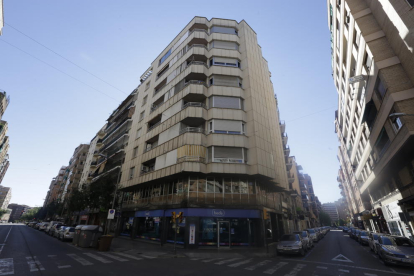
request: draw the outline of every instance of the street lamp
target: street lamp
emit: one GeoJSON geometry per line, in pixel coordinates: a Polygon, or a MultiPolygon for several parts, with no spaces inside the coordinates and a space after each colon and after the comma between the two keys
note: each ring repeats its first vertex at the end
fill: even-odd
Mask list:
{"type": "Polygon", "coordinates": [[[414,114],[399,113],[393,113],[389,115],[389,118],[395,117],[408,116],[414,116],[414,114]]]}

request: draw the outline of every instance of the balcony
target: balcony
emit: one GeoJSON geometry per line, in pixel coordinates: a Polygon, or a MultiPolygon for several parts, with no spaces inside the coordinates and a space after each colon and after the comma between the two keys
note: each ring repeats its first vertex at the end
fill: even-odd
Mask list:
{"type": "Polygon", "coordinates": [[[156,159],[154,159],[156,158],[152,159],[146,162],[142,163],[141,171],[141,175],[143,175],[151,172],[155,170],[155,163],[156,159]]]}
{"type": "Polygon", "coordinates": [[[144,152],[144,153],[149,151],[158,146],[159,136],[160,135],[157,135],[155,136],[150,139],[146,141],[146,146],[143,152],[144,152]]]}
{"type": "Polygon", "coordinates": [[[188,107],[201,107],[205,109],[207,109],[207,107],[204,103],[200,102],[184,102],[182,109],[183,110],[187,108],[188,107]]]}
{"type": "MultiPolygon", "coordinates": [[[[109,143],[107,142],[108,138],[109,138],[119,130],[124,127],[127,128],[129,123],[133,121],[132,120],[131,118],[126,118],[123,120],[118,124],[114,127],[109,127],[108,131],[110,129],[111,129],[105,137],[101,139],[100,139],[102,144],[103,143],[107,145],[111,143],[109,141],[109,143]]],[[[98,141],[99,143],[99,140],[98,141]]]]}
{"type": "MultiPolygon", "coordinates": [[[[129,136],[129,130],[126,130],[115,137],[110,141],[105,143],[106,145],[101,151],[101,152],[105,151],[121,140],[121,138],[126,137],[124,136],[129,136]]],[[[94,155],[95,157],[95,154],[94,155]]]]}
{"type": "Polygon", "coordinates": [[[222,163],[244,163],[244,160],[243,159],[233,158],[215,158],[214,157],[213,162],[222,163]]]}
{"type": "Polygon", "coordinates": [[[289,173],[288,174],[288,180],[289,184],[292,184],[295,180],[295,178],[293,174],[289,173]]]}
{"type": "Polygon", "coordinates": [[[162,114],[159,114],[159,115],[155,117],[150,121],[148,123],[148,128],[147,132],[149,132],[155,128],[159,125],[160,125],[162,121],[161,122],[162,114]]]}
{"type": "Polygon", "coordinates": [[[290,171],[293,165],[292,160],[288,160],[287,164],[286,162],[286,167],[287,171],[290,171]]]}
{"type": "Polygon", "coordinates": [[[184,157],[177,158],[177,163],[188,162],[194,162],[205,163],[205,159],[204,157],[196,156],[182,156],[184,157]]]}
{"type": "Polygon", "coordinates": [[[286,146],[288,141],[288,135],[286,133],[282,133],[282,137],[283,145],[286,146]]]}
{"type": "Polygon", "coordinates": [[[289,157],[290,153],[290,149],[289,146],[286,146],[284,149],[284,151],[285,157],[289,157]]]}
{"type": "Polygon", "coordinates": [[[279,124],[280,128],[282,133],[285,133],[285,127],[286,129],[285,121],[280,121],[279,124]]]}
{"type": "Polygon", "coordinates": [[[180,135],[186,133],[190,132],[191,133],[205,133],[205,130],[203,128],[199,127],[186,127],[181,129],[180,129],[179,133],[180,135]]]}

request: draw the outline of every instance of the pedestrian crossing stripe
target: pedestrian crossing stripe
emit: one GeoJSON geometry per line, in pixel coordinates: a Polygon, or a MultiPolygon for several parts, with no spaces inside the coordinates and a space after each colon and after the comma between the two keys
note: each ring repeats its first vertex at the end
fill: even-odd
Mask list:
{"type": "Polygon", "coordinates": [[[14,274],[14,265],[13,258],[6,258],[4,259],[0,259],[0,275],[10,275],[14,274]]]}

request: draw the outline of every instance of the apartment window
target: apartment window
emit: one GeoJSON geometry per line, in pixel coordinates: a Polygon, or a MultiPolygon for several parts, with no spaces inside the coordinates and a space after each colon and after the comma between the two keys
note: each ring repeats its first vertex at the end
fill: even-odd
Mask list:
{"type": "Polygon", "coordinates": [[[135,167],[131,167],[133,168],[130,168],[129,175],[129,179],[133,179],[135,171],[135,167]]]}
{"type": "Polygon", "coordinates": [[[149,89],[150,85],[150,81],[149,80],[146,84],[145,91],[149,89]]]}
{"type": "Polygon", "coordinates": [[[147,97],[146,95],[143,99],[142,106],[144,106],[147,102],[148,95],[147,97]]]}
{"type": "Polygon", "coordinates": [[[223,41],[217,40],[215,40],[211,42],[211,48],[229,49],[230,50],[237,50],[239,49],[239,45],[235,42],[223,41]]]}
{"type": "Polygon", "coordinates": [[[244,133],[244,125],[242,121],[228,120],[219,120],[215,119],[209,122],[209,130],[211,133],[232,134],[240,134],[244,133]]]}
{"type": "Polygon", "coordinates": [[[137,157],[138,153],[138,147],[135,147],[133,150],[133,158],[137,157]]]}
{"type": "Polygon", "coordinates": [[[222,108],[239,109],[243,109],[243,104],[242,99],[235,97],[218,96],[214,96],[209,98],[209,107],[212,108],[222,108]]]}
{"type": "Polygon", "coordinates": [[[386,93],[387,89],[379,76],[378,76],[376,81],[374,90],[375,90],[382,100],[384,98],[386,93]]]}
{"type": "Polygon", "coordinates": [[[172,52],[172,48],[170,48],[168,52],[160,59],[159,64],[159,65],[163,63],[171,54],[172,52]]]}
{"type": "Polygon", "coordinates": [[[408,4],[412,7],[414,7],[414,0],[406,0],[408,4]]]}
{"type": "Polygon", "coordinates": [[[141,136],[142,128],[138,129],[137,132],[136,139],[140,138],[141,136]]]}
{"type": "Polygon", "coordinates": [[[356,29],[355,28],[354,39],[354,44],[358,50],[358,48],[360,44],[360,37],[361,33],[356,29]]]}
{"type": "Polygon", "coordinates": [[[143,120],[145,116],[145,111],[144,111],[140,113],[139,121],[143,120]]]}
{"type": "Polygon", "coordinates": [[[208,148],[208,158],[209,162],[230,163],[246,163],[247,161],[247,150],[243,148],[235,147],[227,147],[213,146],[208,148]]]}
{"type": "Polygon", "coordinates": [[[227,27],[213,26],[211,29],[210,33],[218,33],[233,34],[237,35],[238,33],[238,32],[235,28],[227,27]]]}
{"type": "Polygon", "coordinates": [[[367,52],[365,54],[365,59],[364,57],[365,62],[364,63],[368,71],[370,70],[372,63],[372,59],[371,55],[367,52]]]}
{"type": "Polygon", "coordinates": [[[210,66],[216,65],[221,66],[236,67],[240,68],[240,63],[237,59],[218,57],[213,57],[210,61],[210,66]]]}
{"type": "MultiPolygon", "coordinates": [[[[396,116],[394,116],[390,118],[390,120],[394,129],[395,132],[397,132],[402,128],[403,124],[400,117],[396,116]]],[[[391,113],[392,115],[392,113],[396,113],[396,112],[394,109],[391,113]]]]}
{"type": "Polygon", "coordinates": [[[215,75],[211,77],[209,81],[210,85],[226,86],[235,87],[242,87],[242,82],[240,78],[235,76],[216,75],[215,75]]]}

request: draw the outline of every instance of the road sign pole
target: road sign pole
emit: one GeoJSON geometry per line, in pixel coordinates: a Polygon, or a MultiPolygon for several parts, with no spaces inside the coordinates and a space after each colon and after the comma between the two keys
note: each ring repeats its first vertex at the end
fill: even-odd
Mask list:
{"type": "Polygon", "coordinates": [[[176,247],[177,235],[178,223],[177,225],[178,218],[174,218],[175,227],[175,231],[174,244],[174,253],[176,256],[176,247]]]}

